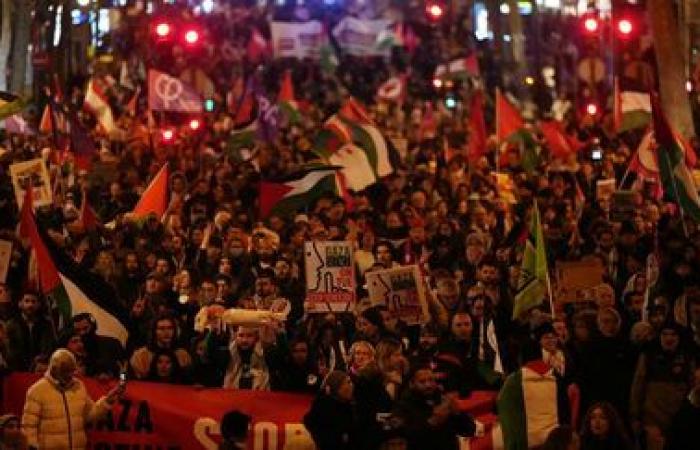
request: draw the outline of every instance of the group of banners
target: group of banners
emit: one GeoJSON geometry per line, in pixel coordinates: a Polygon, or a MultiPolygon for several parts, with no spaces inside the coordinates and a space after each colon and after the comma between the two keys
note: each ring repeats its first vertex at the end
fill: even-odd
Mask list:
{"type": "MultiPolygon", "coordinates": [[[[239,410],[252,418],[248,438],[247,450],[312,450],[316,448],[311,437],[302,422],[312,400],[310,396],[275,392],[214,389],[199,389],[187,386],[142,382],[129,382],[125,398],[115,405],[107,417],[90,426],[88,433],[91,449],[124,449],[135,450],[158,449],[181,450],[218,450],[221,440],[220,420],[227,411],[239,410]],[[187,399],[187,407],[183,408],[182,399],[187,399]]],[[[491,412],[494,406],[495,392],[475,391],[468,398],[459,402],[460,409],[469,413],[485,425],[486,435],[464,441],[461,447],[476,450],[495,450],[489,431],[494,425],[496,418],[491,412]]],[[[35,374],[14,373],[5,378],[2,401],[2,411],[21,415],[27,389],[41,377],[35,374]]],[[[105,394],[113,384],[87,378],[83,380],[88,392],[93,399],[105,394]]]]}
{"type": "MultiPolygon", "coordinates": [[[[349,54],[356,56],[378,56],[385,57],[390,55],[391,46],[397,44],[400,39],[393,35],[391,28],[391,22],[387,20],[366,20],[349,17],[344,17],[332,31],[332,35],[340,48],[349,54]]],[[[270,24],[273,54],[276,58],[319,59],[322,53],[321,48],[328,43],[328,37],[322,22],[315,20],[304,22],[280,22],[274,21],[270,24]]]]}
{"type": "MultiPolygon", "coordinates": [[[[314,241],[305,243],[305,269],[307,288],[306,298],[307,312],[315,313],[352,311],[356,302],[356,286],[355,265],[352,244],[346,241],[314,241]]],[[[416,264],[387,269],[370,271],[366,275],[368,296],[370,304],[384,306],[396,317],[409,325],[421,324],[428,320],[428,308],[424,281],[416,264]]]]}

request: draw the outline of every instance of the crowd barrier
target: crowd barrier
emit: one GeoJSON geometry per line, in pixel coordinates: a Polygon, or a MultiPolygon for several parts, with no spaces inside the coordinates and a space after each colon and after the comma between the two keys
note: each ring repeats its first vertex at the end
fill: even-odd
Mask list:
{"type": "MultiPolygon", "coordinates": [[[[219,421],[225,412],[236,409],[251,415],[253,421],[248,450],[312,450],[316,448],[301,421],[312,400],[310,396],[283,393],[214,389],[198,389],[193,387],[129,381],[126,395],[106,419],[92,426],[89,431],[90,448],[94,450],[216,450],[220,441],[219,421]]],[[[495,393],[478,391],[460,402],[460,406],[486,425],[487,432],[484,437],[466,440],[461,447],[472,450],[490,450],[494,447],[490,429],[496,418],[492,413],[495,393]]],[[[21,415],[27,390],[40,376],[35,374],[15,373],[4,379],[3,412],[21,415]]],[[[91,397],[97,398],[113,387],[115,382],[103,382],[93,379],[82,379],[91,397]]]]}

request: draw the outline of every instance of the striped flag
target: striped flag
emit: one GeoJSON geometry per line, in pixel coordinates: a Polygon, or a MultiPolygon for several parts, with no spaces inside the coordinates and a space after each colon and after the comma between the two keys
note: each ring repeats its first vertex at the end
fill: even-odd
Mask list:
{"type": "Polygon", "coordinates": [[[621,90],[619,80],[616,76],[614,87],[614,98],[613,117],[615,132],[620,133],[630,130],[645,127],[651,122],[652,112],[651,98],[649,93],[629,90],[625,91],[621,90]]]}
{"type": "Polygon", "coordinates": [[[558,426],[560,414],[559,408],[557,379],[550,366],[541,361],[532,361],[507,377],[498,395],[497,406],[499,421],[505,450],[526,450],[532,448],[536,448],[544,443],[550,431],[558,426]]]}
{"type": "Polygon", "coordinates": [[[63,324],[70,323],[73,316],[82,313],[90,313],[97,322],[97,334],[117,339],[124,346],[128,337],[127,325],[128,313],[121,305],[112,287],[98,276],[88,271],[82,270],[55,246],[50,240],[41,233],[35,221],[32,210],[31,190],[27,190],[21,213],[20,226],[20,236],[29,239],[39,268],[39,285],[42,293],[52,298],[58,309],[63,324]]]}
{"type": "Polygon", "coordinates": [[[99,124],[108,135],[117,129],[107,95],[101,82],[93,77],[88,83],[84,101],[83,108],[94,114],[99,124]]]}
{"type": "Polygon", "coordinates": [[[168,164],[166,163],[161,168],[141,196],[137,204],[131,213],[138,219],[144,218],[151,214],[155,214],[160,220],[166,212],[168,205],[168,164]]]}
{"type": "Polygon", "coordinates": [[[515,296],[513,315],[513,319],[519,319],[524,314],[534,307],[544,302],[545,297],[547,290],[547,281],[548,273],[545,246],[539,211],[536,202],[533,207],[529,235],[525,243],[525,246],[520,275],[515,296]]]}
{"type": "Polygon", "coordinates": [[[336,167],[328,166],[321,166],[307,169],[299,173],[277,181],[261,181],[259,190],[260,196],[259,202],[261,217],[267,217],[273,213],[285,215],[290,215],[310,206],[314,202],[327,193],[337,194],[338,188],[336,177],[336,167]]]}
{"type": "Polygon", "coordinates": [[[286,70],[283,77],[278,96],[278,103],[280,108],[284,113],[291,124],[298,123],[301,121],[300,107],[295,97],[294,87],[293,83],[291,70],[286,70]]]}
{"type": "Polygon", "coordinates": [[[517,132],[524,128],[524,121],[520,113],[515,106],[510,103],[500,90],[497,90],[496,95],[496,133],[499,142],[504,142],[508,140],[517,132]]]}
{"type": "Polygon", "coordinates": [[[434,77],[443,79],[448,78],[455,79],[473,77],[480,77],[480,70],[478,60],[476,54],[473,53],[466,57],[456,59],[446,64],[438,65],[434,73],[434,77]]]}
{"type": "Polygon", "coordinates": [[[687,165],[682,143],[673,131],[658,102],[657,98],[653,96],[652,101],[653,118],[655,138],[658,145],[657,157],[660,176],[666,197],[675,200],[684,213],[691,217],[696,221],[700,221],[700,197],[691,172],[687,165]]]}

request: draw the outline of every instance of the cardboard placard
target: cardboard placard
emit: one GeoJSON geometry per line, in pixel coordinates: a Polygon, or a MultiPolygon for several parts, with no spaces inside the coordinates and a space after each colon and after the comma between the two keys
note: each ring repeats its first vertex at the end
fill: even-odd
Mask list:
{"type": "Polygon", "coordinates": [[[559,262],[556,266],[556,281],[555,298],[557,302],[561,303],[584,302],[589,301],[595,297],[594,289],[603,284],[603,277],[604,269],[599,259],[591,259],[573,262],[559,262]]]}
{"type": "Polygon", "coordinates": [[[610,198],[616,190],[616,181],[613,177],[608,179],[598,180],[596,183],[596,199],[606,198],[610,198]]]}
{"type": "Polygon", "coordinates": [[[634,197],[635,199],[635,192],[630,190],[618,190],[613,193],[610,214],[610,220],[616,222],[630,221],[634,218],[635,210],[634,197]]]}
{"type": "Polygon", "coordinates": [[[5,283],[6,281],[12,254],[12,242],[5,240],[0,240],[0,282],[5,283]]]}
{"type": "Polygon", "coordinates": [[[428,320],[429,316],[427,301],[425,297],[425,287],[417,265],[410,265],[401,267],[370,272],[366,274],[367,284],[370,299],[373,305],[384,305],[395,316],[409,325],[414,325],[424,323],[428,320]]]}
{"type": "Polygon", "coordinates": [[[336,311],[342,312],[350,310],[356,301],[356,285],[352,244],[345,241],[317,241],[305,243],[305,269],[307,290],[306,299],[306,312],[314,313],[336,311]]]}
{"type": "Polygon", "coordinates": [[[32,186],[32,198],[34,207],[38,207],[52,204],[52,192],[49,174],[45,162],[40,158],[17,163],[10,165],[10,173],[18,206],[21,209],[27,187],[32,186]]]}

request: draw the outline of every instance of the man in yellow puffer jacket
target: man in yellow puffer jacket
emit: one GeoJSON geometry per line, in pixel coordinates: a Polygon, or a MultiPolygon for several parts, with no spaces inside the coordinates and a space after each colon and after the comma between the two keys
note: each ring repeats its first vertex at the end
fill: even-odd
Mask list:
{"type": "Polygon", "coordinates": [[[96,402],[91,399],[82,382],[74,377],[77,366],[74,356],[67,349],[59,349],[52,354],[48,370],[43,378],[30,387],[27,392],[22,421],[22,428],[27,437],[30,449],[45,450],[83,450],[87,448],[85,425],[104,416],[124,393],[123,385],[117,386],[96,402]]]}

